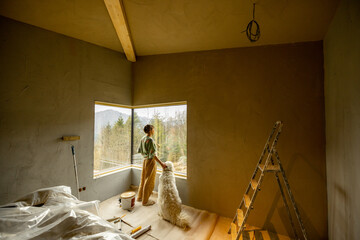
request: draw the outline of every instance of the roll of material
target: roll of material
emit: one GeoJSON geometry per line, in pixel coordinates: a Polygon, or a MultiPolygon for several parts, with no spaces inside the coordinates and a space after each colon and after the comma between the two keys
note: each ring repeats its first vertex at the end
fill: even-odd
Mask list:
{"type": "Polygon", "coordinates": [[[151,229],[151,225],[149,225],[145,227],[131,235],[132,238],[136,238],[140,236],[151,229]]]}

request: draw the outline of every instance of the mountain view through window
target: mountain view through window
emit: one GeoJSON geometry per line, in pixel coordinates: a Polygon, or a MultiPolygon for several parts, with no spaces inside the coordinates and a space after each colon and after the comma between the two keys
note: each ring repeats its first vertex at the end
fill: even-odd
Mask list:
{"type": "Polygon", "coordinates": [[[100,173],[106,171],[114,170],[131,164],[131,109],[118,107],[108,106],[97,104],[96,103],[95,108],[94,144],[94,174],[95,176],[100,173]]]}
{"type": "Polygon", "coordinates": [[[135,109],[99,104],[95,104],[94,148],[94,175],[95,177],[104,173],[111,172],[126,166],[133,164],[142,166],[143,157],[137,153],[137,148],[141,139],[145,134],[143,130],[146,124],[152,124],[155,128],[155,133],[153,137],[157,145],[158,155],[159,159],[163,161],[171,161],[174,163],[175,171],[186,175],[187,157],[187,134],[186,105],[176,105],[160,107],[136,108],[135,109]],[[133,137],[131,137],[131,132],[133,126],[133,137]],[[133,149],[133,154],[131,157],[131,146],[133,149]],[[133,115],[133,123],[132,120],[132,113],[133,115]],[[130,140],[133,139],[133,144],[130,140]]]}
{"type": "Polygon", "coordinates": [[[170,161],[174,163],[174,171],[181,173],[186,174],[187,160],[187,118],[186,105],[176,105],[174,106],[139,108],[134,109],[134,134],[133,136],[134,146],[133,164],[142,164],[142,156],[136,152],[140,142],[141,138],[145,135],[143,129],[146,124],[152,124],[155,128],[155,134],[151,137],[154,139],[157,146],[157,157],[164,162],[166,161],[170,161]]]}

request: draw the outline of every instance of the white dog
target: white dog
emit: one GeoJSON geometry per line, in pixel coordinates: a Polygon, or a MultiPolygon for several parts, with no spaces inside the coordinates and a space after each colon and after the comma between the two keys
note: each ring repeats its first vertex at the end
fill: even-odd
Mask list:
{"type": "Polygon", "coordinates": [[[181,201],[175,182],[175,178],[173,170],[173,163],[168,161],[164,163],[168,166],[163,171],[159,178],[158,195],[159,214],[163,219],[167,220],[176,225],[182,228],[185,228],[189,226],[188,217],[185,213],[181,211],[181,201]]]}

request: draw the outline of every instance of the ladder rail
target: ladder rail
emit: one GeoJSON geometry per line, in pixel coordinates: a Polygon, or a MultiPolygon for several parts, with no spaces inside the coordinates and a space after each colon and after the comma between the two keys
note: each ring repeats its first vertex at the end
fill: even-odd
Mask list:
{"type": "MultiPolygon", "coordinates": [[[[278,121],[275,125],[272,131],[264,148],[263,153],[258,163],[253,176],[252,179],[254,179],[258,170],[259,165],[261,161],[264,156],[266,151],[269,151],[266,158],[264,168],[262,172],[261,170],[261,174],[259,179],[258,184],[251,198],[249,206],[246,211],[244,217],[243,221],[241,225],[237,235],[236,240],[238,240],[244,229],[244,226],[252,208],[253,203],[255,200],[259,189],[262,183],[264,177],[264,173],[266,170],[266,168],[270,161],[273,151],[277,145],[278,139],[280,135],[282,127],[282,122],[278,121]],[[270,141],[272,137],[275,132],[276,132],[275,138],[274,138],[272,142],[270,152],[268,147],[270,141]]],[[[250,188],[251,186],[251,180],[250,183],[247,190],[251,189],[250,188]]],[[[235,220],[237,216],[237,212],[235,215],[235,220]]],[[[248,191],[245,193],[247,194],[249,192],[248,191]]],[[[244,196],[242,201],[243,202],[244,200],[244,196]]],[[[230,226],[230,230],[231,232],[231,228],[230,226]]]]}
{"type": "MultiPolygon", "coordinates": [[[[297,233],[294,222],[293,223],[293,218],[292,218],[289,206],[286,200],[285,194],[278,175],[278,172],[275,172],[275,177],[277,181],[280,191],[285,207],[288,215],[295,239],[299,239],[297,233]]],[[[272,157],[271,158],[271,162],[274,166],[274,161],[272,157]]],[[[276,152],[276,149],[275,150],[276,152]]]]}
{"type": "Polygon", "coordinates": [[[262,172],[259,179],[258,184],[251,199],[249,206],[246,210],[243,221],[238,232],[236,239],[237,240],[239,239],[241,235],[244,230],[245,223],[247,219],[250,214],[250,212],[252,208],[252,206],[258,192],[258,190],[263,180],[264,174],[263,172],[262,172]]]}
{"type": "Polygon", "coordinates": [[[286,189],[287,189],[288,194],[293,206],[297,218],[302,232],[305,239],[306,240],[308,239],[306,231],[303,223],[298,209],[293,195],[288,181],[284,170],[280,161],[280,159],[277,151],[275,148],[274,154],[280,167],[280,170],[282,174],[286,189]]]}
{"type": "MultiPolygon", "coordinates": [[[[276,130],[279,125],[282,126],[282,121],[277,121],[273,127],[265,144],[264,148],[260,157],[258,161],[258,163],[251,178],[249,185],[248,185],[246,190],[245,193],[246,194],[248,193],[251,187],[251,180],[254,179],[258,171],[258,167],[260,163],[261,165],[264,156],[269,145],[270,141],[276,130]]],[[[241,209],[244,203],[244,196],[238,208],[239,209],[241,209]]],[[[232,223],[235,223],[237,218],[237,211],[232,221],[232,223]]],[[[227,233],[230,234],[231,232],[231,225],[227,233]]]]}
{"type": "Polygon", "coordinates": [[[295,236],[295,239],[299,239],[297,233],[294,222],[293,221],[290,210],[289,206],[286,200],[285,194],[283,189],[279,178],[278,173],[275,173],[275,175],[277,182],[279,186],[280,191],[282,196],[285,207],[290,220],[290,223],[292,227],[294,236],[295,236]]]}
{"type": "Polygon", "coordinates": [[[277,130],[278,130],[276,135],[275,136],[273,140],[272,145],[270,149],[267,149],[268,153],[267,158],[264,165],[264,171],[266,170],[268,165],[270,161],[268,160],[270,160],[275,148],[276,148],[277,143],[282,130],[282,125],[284,124],[280,121],[278,121],[275,126],[278,126],[277,130]]]}
{"type": "Polygon", "coordinates": [[[273,171],[275,172],[275,175],[286,210],[289,217],[295,238],[299,239],[292,216],[291,215],[290,208],[278,173],[281,172],[285,187],[287,191],[288,195],[293,207],[301,229],[304,239],[306,240],[308,239],[306,231],[298,209],[288,181],[284,170],[281,163],[276,147],[283,125],[282,121],[277,121],[274,126],[266,142],[263,150],[253,174],[240,204],[239,209],[236,213],[232,223],[230,227],[229,232],[233,231],[232,226],[235,228],[235,232],[232,232],[233,239],[239,240],[239,239],[243,232],[246,227],[246,221],[249,216],[256,198],[257,194],[260,189],[266,172],[273,171]],[[275,156],[278,166],[274,168],[274,163],[273,154],[275,156]],[[256,181],[256,177],[259,169],[261,173],[257,183],[256,181]],[[249,194],[250,188],[255,189],[250,199],[249,194]],[[241,209],[245,205],[246,210],[245,215],[241,209]],[[238,211],[241,216],[239,219],[237,217],[238,211]],[[265,164],[261,164],[265,157],[265,164]],[[267,168],[270,163],[272,164],[272,167],[267,168]],[[254,186],[252,186],[252,181],[255,180],[254,186]],[[236,220],[239,222],[235,225],[236,220]],[[239,221],[242,221],[240,226],[239,221]]]}

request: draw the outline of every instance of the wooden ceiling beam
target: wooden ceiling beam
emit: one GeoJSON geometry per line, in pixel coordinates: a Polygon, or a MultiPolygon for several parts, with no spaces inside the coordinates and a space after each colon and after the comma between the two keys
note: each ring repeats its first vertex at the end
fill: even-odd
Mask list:
{"type": "Polygon", "coordinates": [[[130,30],[127,22],[126,17],[124,6],[122,0],[104,0],[107,9],[117,34],[120,41],[123,49],[126,56],[129,61],[134,62],[136,61],[136,58],[134,49],[133,44],[131,39],[130,30]]]}

